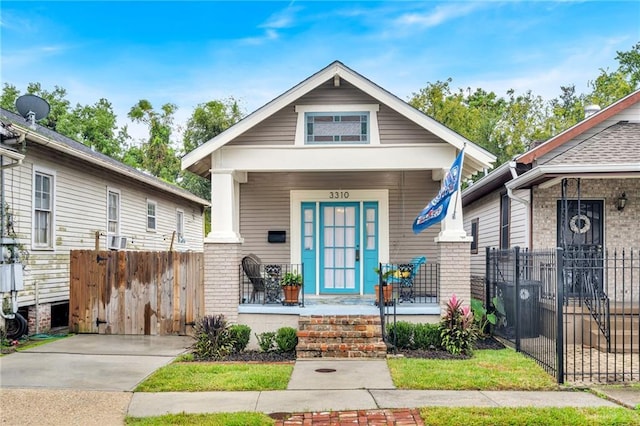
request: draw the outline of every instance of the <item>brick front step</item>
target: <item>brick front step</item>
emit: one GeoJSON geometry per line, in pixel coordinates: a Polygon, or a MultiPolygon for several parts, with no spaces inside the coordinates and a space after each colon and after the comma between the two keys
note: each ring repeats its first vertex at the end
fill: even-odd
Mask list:
{"type": "Polygon", "coordinates": [[[299,316],[298,343],[296,351],[298,358],[336,357],[343,358],[386,358],[387,349],[382,337],[380,316],[375,315],[330,315],[326,316],[299,316]]]}

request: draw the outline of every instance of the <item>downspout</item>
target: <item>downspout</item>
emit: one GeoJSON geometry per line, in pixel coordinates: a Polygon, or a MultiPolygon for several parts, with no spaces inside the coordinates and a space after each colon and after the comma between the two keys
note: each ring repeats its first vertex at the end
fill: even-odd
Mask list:
{"type": "MultiPolygon", "coordinates": [[[[532,213],[529,200],[516,196],[513,192],[512,188],[507,187],[507,196],[511,199],[522,204],[526,207],[527,217],[529,223],[525,227],[525,231],[524,240],[528,247],[526,248],[531,248],[531,236],[530,229],[532,221],[532,213]]],[[[516,171],[516,161],[509,161],[509,169],[513,179],[517,179],[518,175],[516,171]]]]}
{"type": "MultiPolygon", "coordinates": [[[[516,196],[513,192],[512,188],[507,187],[507,194],[510,199],[511,199],[527,206],[529,205],[529,201],[520,197],[516,196]]],[[[516,167],[516,162],[512,160],[509,164],[509,169],[511,173],[513,179],[517,179],[518,175],[515,169],[516,167]]]]}

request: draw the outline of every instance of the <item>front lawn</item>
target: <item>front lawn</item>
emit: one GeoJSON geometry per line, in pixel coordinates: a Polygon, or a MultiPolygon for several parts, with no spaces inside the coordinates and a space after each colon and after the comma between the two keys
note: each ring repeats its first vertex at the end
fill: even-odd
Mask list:
{"type": "Polygon", "coordinates": [[[192,414],[172,414],[160,416],[139,418],[129,417],[125,418],[125,424],[133,426],[149,426],[172,425],[180,426],[185,425],[220,426],[265,426],[274,424],[274,420],[262,413],[255,413],[239,412],[237,413],[192,414]]]}
{"type": "Polygon", "coordinates": [[[249,363],[194,362],[175,362],[161,368],[155,372],[138,386],[134,391],[141,392],[176,392],[183,391],[187,392],[202,391],[244,391],[285,390],[294,367],[292,363],[267,364],[249,363]]]}
{"type": "Polygon", "coordinates": [[[476,350],[471,359],[449,360],[410,358],[388,358],[388,363],[394,385],[400,389],[435,390],[521,390],[525,391],[540,390],[552,390],[557,388],[555,380],[532,360],[509,348],[497,350],[476,350]]]}

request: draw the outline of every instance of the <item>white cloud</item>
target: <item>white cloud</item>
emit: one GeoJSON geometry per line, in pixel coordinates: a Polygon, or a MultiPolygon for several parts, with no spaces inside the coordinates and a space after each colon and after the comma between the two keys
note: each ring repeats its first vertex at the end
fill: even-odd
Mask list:
{"type": "Polygon", "coordinates": [[[453,19],[468,15],[483,6],[480,2],[472,2],[464,3],[456,2],[451,4],[440,5],[431,10],[423,12],[414,12],[404,14],[395,20],[395,23],[400,26],[409,26],[426,28],[435,27],[453,19]]]}

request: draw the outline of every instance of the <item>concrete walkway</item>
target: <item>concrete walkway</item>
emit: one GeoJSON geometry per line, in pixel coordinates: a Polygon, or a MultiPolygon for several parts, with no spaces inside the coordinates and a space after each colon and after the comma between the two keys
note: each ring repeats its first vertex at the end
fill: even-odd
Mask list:
{"type": "Polygon", "coordinates": [[[537,392],[513,391],[443,391],[399,390],[394,388],[385,360],[348,360],[327,359],[323,360],[297,360],[287,390],[275,391],[168,393],[134,393],[128,411],[129,415],[139,417],[181,412],[198,413],[249,411],[268,413],[324,412],[329,411],[392,409],[431,406],[470,407],[518,407],[523,406],[546,407],[617,407],[616,403],[588,392],[576,391],[541,391],[537,392]]]}
{"type": "Polygon", "coordinates": [[[125,415],[143,417],[174,413],[205,413],[245,411],[266,413],[277,419],[277,425],[302,424],[322,424],[360,421],[354,424],[423,424],[415,407],[435,406],[460,407],[476,406],[481,407],[615,407],[620,405],[632,408],[640,404],[640,391],[627,387],[598,387],[601,398],[592,393],[580,391],[531,392],[493,391],[428,391],[395,389],[385,360],[314,359],[296,361],[287,390],[282,391],[139,393],[130,392],[155,369],[170,362],[190,344],[191,340],[172,337],[154,338],[147,336],[75,336],[0,358],[0,424],[31,425],[85,424],[122,425],[125,415]]]}

